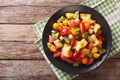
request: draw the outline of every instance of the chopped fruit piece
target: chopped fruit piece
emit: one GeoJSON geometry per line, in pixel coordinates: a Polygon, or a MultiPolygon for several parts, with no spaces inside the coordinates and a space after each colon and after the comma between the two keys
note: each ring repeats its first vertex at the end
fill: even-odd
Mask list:
{"type": "Polygon", "coordinates": [[[58,39],[54,41],[54,43],[57,48],[61,48],[63,46],[62,42],[58,39]]]}
{"type": "Polygon", "coordinates": [[[74,27],[78,25],[79,25],[79,21],[76,21],[72,19],[71,21],[70,19],[71,26],[74,27]]]}
{"type": "Polygon", "coordinates": [[[79,61],[80,59],[81,53],[79,52],[75,52],[73,55],[72,59],[75,61],[79,61]]]}
{"type": "Polygon", "coordinates": [[[68,19],[72,19],[74,15],[73,13],[66,13],[67,20],[68,19]]]}
{"type": "Polygon", "coordinates": [[[82,53],[86,55],[90,52],[90,50],[85,48],[83,50],[82,48],[82,53]]]}
{"type": "Polygon", "coordinates": [[[68,28],[63,28],[60,32],[61,37],[63,35],[69,35],[70,33],[70,29],[68,28]]]}
{"type": "Polygon", "coordinates": [[[77,52],[82,48],[84,48],[87,44],[88,42],[84,39],[80,40],[82,41],[76,41],[76,43],[74,47],[74,48],[77,52]]]}
{"type": "Polygon", "coordinates": [[[68,20],[66,18],[63,22],[63,23],[66,27],[68,24],[68,20]]]}
{"type": "Polygon", "coordinates": [[[83,57],[81,61],[83,65],[84,64],[88,64],[88,58],[87,57],[83,57]]]}
{"type": "Polygon", "coordinates": [[[88,64],[86,65],[89,65],[93,63],[94,59],[95,58],[89,58],[88,60],[88,64]]]}
{"type": "Polygon", "coordinates": [[[57,50],[55,46],[56,45],[51,45],[50,48],[51,53],[52,52],[56,52],[57,50]]]}
{"type": "Polygon", "coordinates": [[[94,53],[98,52],[98,48],[97,47],[93,47],[91,51],[91,53],[94,53]]]}
{"type": "Polygon", "coordinates": [[[99,40],[98,48],[102,48],[102,40],[99,40]]]}
{"type": "Polygon", "coordinates": [[[55,58],[60,56],[61,53],[58,51],[54,53],[54,56],[55,58]]]}
{"type": "Polygon", "coordinates": [[[80,24],[81,33],[84,33],[86,30],[85,24],[82,22],[80,24]]]}
{"type": "Polygon", "coordinates": [[[74,19],[79,19],[79,11],[75,11],[73,18],[74,19]]]}
{"type": "Polygon", "coordinates": [[[74,67],[78,67],[80,64],[80,62],[74,62],[73,65],[74,67]]]}
{"type": "Polygon", "coordinates": [[[89,43],[84,39],[83,38],[80,42],[81,49],[82,48],[83,48],[89,43]]]}
{"type": "Polygon", "coordinates": [[[56,31],[60,31],[62,28],[59,23],[54,23],[53,25],[53,29],[58,30],[56,31]]]}
{"type": "Polygon", "coordinates": [[[91,39],[92,39],[94,43],[93,42],[93,46],[97,46],[99,43],[99,41],[95,35],[93,35],[95,34],[91,35],[91,39]]]}
{"type": "Polygon", "coordinates": [[[65,18],[66,17],[62,16],[56,21],[59,23],[63,22],[65,19],[65,18]]]}
{"type": "Polygon", "coordinates": [[[71,31],[71,32],[73,35],[77,35],[78,32],[77,29],[72,28],[71,31]]]}
{"type": "Polygon", "coordinates": [[[94,52],[93,57],[97,59],[98,57],[99,59],[100,55],[99,53],[95,53],[94,52]]]}
{"type": "Polygon", "coordinates": [[[87,47],[90,51],[92,49],[93,45],[93,43],[91,41],[90,43],[88,43],[87,47]]]}
{"type": "Polygon", "coordinates": [[[65,43],[62,48],[61,54],[62,54],[67,57],[71,57],[71,55],[69,54],[71,47],[70,45],[65,43]]]}
{"type": "Polygon", "coordinates": [[[95,21],[91,19],[91,16],[93,15],[89,14],[82,14],[81,12],[80,17],[80,18],[83,20],[81,21],[86,23],[87,22],[91,24],[95,23],[95,21]]]}
{"type": "Polygon", "coordinates": [[[94,26],[94,31],[96,34],[101,27],[100,25],[96,23],[94,26]]]}
{"type": "Polygon", "coordinates": [[[74,62],[71,58],[67,57],[66,62],[70,63],[68,64],[73,64],[74,62]]]}
{"type": "Polygon", "coordinates": [[[74,48],[78,53],[81,48],[80,44],[81,46],[81,42],[80,41],[76,41],[76,42],[73,48],[74,48]]]}
{"type": "Polygon", "coordinates": [[[71,44],[71,46],[74,46],[76,42],[76,39],[74,35],[72,35],[71,44]]]}
{"type": "Polygon", "coordinates": [[[49,42],[47,44],[48,49],[49,48],[50,48],[52,44],[49,42]]]}
{"type": "Polygon", "coordinates": [[[85,25],[86,30],[90,29],[90,23],[86,22],[85,25]]]}
{"type": "Polygon", "coordinates": [[[54,42],[54,40],[53,36],[49,35],[49,41],[50,43],[54,42]]]}
{"type": "Polygon", "coordinates": [[[102,34],[102,30],[100,28],[96,33],[96,34],[101,35],[102,34]]]}
{"type": "Polygon", "coordinates": [[[67,57],[62,54],[61,53],[60,58],[64,61],[66,61],[67,57]]]}

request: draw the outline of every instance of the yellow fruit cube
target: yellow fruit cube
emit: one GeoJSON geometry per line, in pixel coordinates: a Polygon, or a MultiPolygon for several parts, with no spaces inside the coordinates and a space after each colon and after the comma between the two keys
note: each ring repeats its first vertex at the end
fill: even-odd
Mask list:
{"type": "Polygon", "coordinates": [[[96,23],[94,26],[94,31],[96,34],[101,27],[100,25],[96,23]]]}
{"type": "Polygon", "coordinates": [[[68,19],[72,19],[74,15],[73,13],[66,13],[67,20],[68,19]]]}
{"type": "Polygon", "coordinates": [[[76,41],[76,43],[74,47],[73,47],[77,52],[81,49],[85,47],[88,43],[85,39],[80,40],[82,41],[76,41]]]}
{"type": "Polygon", "coordinates": [[[89,14],[82,14],[81,12],[80,17],[82,20],[82,22],[94,23],[95,21],[91,19],[91,16],[93,15],[89,14]]]}
{"type": "Polygon", "coordinates": [[[84,39],[83,38],[80,42],[81,49],[82,48],[84,48],[87,44],[88,42],[84,39]]]}
{"type": "Polygon", "coordinates": [[[63,23],[66,27],[68,24],[68,20],[66,18],[63,22],[63,23]]]}
{"type": "Polygon", "coordinates": [[[99,43],[99,41],[95,35],[93,35],[95,34],[91,35],[91,39],[92,39],[94,43],[93,46],[97,46],[99,43]]]}
{"type": "Polygon", "coordinates": [[[71,29],[71,33],[74,35],[76,35],[78,31],[76,30],[78,29],[71,29]]]}
{"type": "Polygon", "coordinates": [[[61,54],[62,54],[67,57],[70,57],[69,53],[71,48],[71,46],[70,45],[65,43],[62,48],[61,54]]]}
{"type": "Polygon", "coordinates": [[[90,52],[90,50],[85,48],[83,50],[82,48],[82,53],[86,55],[90,52]]]}
{"type": "Polygon", "coordinates": [[[91,51],[91,53],[97,53],[98,52],[98,48],[97,47],[93,47],[91,51]]]}

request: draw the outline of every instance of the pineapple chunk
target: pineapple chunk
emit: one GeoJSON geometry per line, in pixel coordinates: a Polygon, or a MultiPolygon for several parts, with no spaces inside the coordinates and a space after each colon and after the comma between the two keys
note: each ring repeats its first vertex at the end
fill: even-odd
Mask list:
{"type": "Polygon", "coordinates": [[[67,20],[68,19],[72,19],[74,15],[73,13],[66,13],[67,20]]]}
{"type": "Polygon", "coordinates": [[[93,46],[97,46],[99,43],[99,41],[95,35],[93,35],[95,34],[91,35],[91,38],[94,43],[93,46]]]}
{"type": "Polygon", "coordinates": [[[91,16],[93,15],[89,14],[82,14],[81,12],[80,17],[82,20],[82,22],[86,22],[91,23],[95,22],[95,21],[91,19],[91,16]]]}
{"type": "Polygon", "coordinates": [[[76,41],[76,43],[74,47],[73,48],[78,52],[81,48],[80,44],[82,43],[80,41],[76,41]]]}
{"type": "Polygon", "coordinates": [[[84,48],[87,44],[88,42],[84,39],[80,40],[82,41],[76,41],[76,43],[74,47],[74,48],[77,52],[82,48],[84,48]]]}
{"type": "Polygon", "coordinates": [[[91,53],[97,53],[98,52],[98,48],[97,47],[93,47],[91,51],[91,53]]]}
{"type": "Polygon", "coordinates": [[[58,39],[54,41],[54,43],[57,48],[61,48],[63,46],[62,42],[58,39]]]}
{"type": "Polygon", "coordinates": [[[62,48],[61,54],[62,54],[67,57],[71,56],[69,54],[71,47],[70,45],[65,43],[62,48]]]}
{"type": "Polygon", "coordinates": [[[80,41],[81,43],[80,45],[82,49],[83,48],[87,45],[88,42],[84,39],[83,39],[80,41]]]}
{"type": "Polygon", "coordinates": [[[100,25],[96,23],[94,26],[94,32],[97,33],[97,31],[102,27],[100,25]]]}

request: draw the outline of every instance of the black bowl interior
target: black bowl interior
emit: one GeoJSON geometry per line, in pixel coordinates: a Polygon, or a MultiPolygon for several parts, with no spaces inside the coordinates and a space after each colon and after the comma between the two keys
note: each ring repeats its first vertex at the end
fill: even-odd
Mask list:
{"type": "Polygon", "coordinates": [[[81,74],[89,72],[95,69],[100,65],[101,65],[109,53],[110,51],[112,39],[112,37],[111,33],[110,28],[104,17],[98,12],[92,8],[82,5],[72,5],[65,7],[59,10],[54,14],[51,17],[48,21],[44,29],[42,41],[43,47],[46,55],[50,62],[55,66],[61,70],[68,73],[75,74],[81,74]],[[52,27],[53,23],[57,21],[57,20],[60,16],[65,15],[66,12],[76,12],[74,11],[79,10],[81,14],[82,13],[87,13],[92,14],[92,19],[96,20],[96,22],[100,24],[102,28],[103,33],[102,34],[105,39],[104,43],[103,44],[103,49],[104,47],[107,51],[106,54],[102,55],[99,59],[95,60],[93,64],[88,66],[84,66],[82,65],[78,67],[74,67],[71,65],[63,61],[59,58],[53,58],[53,53],[51,53],[47,47],[48,37],[50,33],[51,35],[51,30],[53,29],[52,27]]]}

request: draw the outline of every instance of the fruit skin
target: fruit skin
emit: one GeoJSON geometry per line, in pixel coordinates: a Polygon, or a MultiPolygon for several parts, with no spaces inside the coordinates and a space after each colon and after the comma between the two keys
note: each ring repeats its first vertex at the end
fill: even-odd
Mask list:
{"type": "Polygon", "coordinates": [[[68,28],[63,28],[60,32],[60,36],[67,35],[71,34],[70,33],[70,29],[68,28]]]}
{"type": "Polygon", "coordinates": [[[81,33],[84,33],[86,30],[85,24],[82,22],[80,22],[80,25],[81,33]]]}
{"type": "Polygon", "coordinates": [[[81,53],[79,52],[75,52],[73,55],[72,59],[74,60],[72,61],[79,61],[81,53]]]}
{"type": "Polygon", "coordinates": [[[71,46],[74,46],[76,42],[76,39],[74,35],[72,35],[71,46]]]}
{"type": "Polygon", "coordinates": [[[78,52],[75,52],[73,55],[72,60],[75,61],[81,62],[81,58],[85,57],[85,54],[82,53],[82,51],[78,52]]]}

